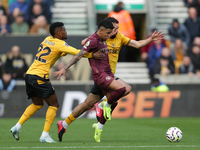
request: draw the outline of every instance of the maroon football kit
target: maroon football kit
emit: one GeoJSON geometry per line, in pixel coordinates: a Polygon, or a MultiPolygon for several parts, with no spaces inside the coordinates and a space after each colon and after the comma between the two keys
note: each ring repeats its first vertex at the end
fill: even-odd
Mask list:
{"type": "Polygon", "coordinates": [[[103,53],[104,53],[105,57],[103,59],[99,59],[89,58],[89,62],[91,67],[92,67],[92,74],[94,82],[102,88],[103,95],[107,93],[109,88],[109,84],[114,80],[114,76],[111,70],[109,62],[108,54],[108,50],[106,42],[101,39],[96,33],[94,33],[88,38],[85,44],[82,49],[89,52],[95,52],[99,51],[103,53]]]}

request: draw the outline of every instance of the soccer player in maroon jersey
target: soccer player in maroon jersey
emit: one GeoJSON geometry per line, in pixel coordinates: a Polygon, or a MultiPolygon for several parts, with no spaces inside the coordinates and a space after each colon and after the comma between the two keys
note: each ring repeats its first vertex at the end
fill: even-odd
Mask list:
{"type": "MultiPolygon", "coordinates": [[[[106,41],[109,51],[108,56],[109,54],[109,61],[112,72],[115,73],[119,52],[122,45],[126,45],[138,48],[142,47],[150,43],[151,41],[161,39],[164,35],[161,31],[157,33],[155,31],[149,39],[142,40],[138,41],[132,40],[124,36],[120,33],[118,31],[118,21],[114,18],[109,17],[105,19],[111,21],[114,27],[113,31],[112,32],[109,36],[110,36],[110,38],[106,40],[106,41]]],[[[62,137],[65,132],[66,132],[66,128],[74,121],[83,113],[91,108],[97,102],[105,95],[102,92],[101,87],[99,86],[95,83],[90,92],[89,95],[85,101],[77,106],[69,116],[63,121],[62,120],[57,122],[58,128],[58,135],[59,141],[62,141],[62,137]]],[[[104,125],[106,121],[104,117],[102,117],[101,122],[95,123],[93,124],[95,131],[95,135],[94,137],[96,142],[100,142],[100,136],[103,126],[104,125]]],[[[130,85],[129,85],[122,80],[118,78],[115,79],[119,81],[126,87],[126,91],[124,95],[128,94],[131,90],[131,89],[130,85]]],[[[84,45],[87,43],[88,38],[87,38],[83,40],[81,44],[84,45]]],[[[111,109],[113,110],[114,108],[117,104],[117,102],[112,104],[111,109]]],[[[101,115],[99,115],[98,120],[99,121],[101,115]]],[[[94,107],[97,108],[99,107],[94,107]]]]}
{"type": "Polygon", "coordinates": [[[59,79],[61,75],[65,76],[65,73],[68,68],[74,64],[79,60],[83,57],[82,56],[89,52],[95,52],[99,51],[105,54],[105,56],[102,60],[98,61],[94,59],[89,59],[90,66],[92,67],[92,71],[93,79],[96,84],[102,88],[103,94],[107,96],[108,100],[104,102],[103,107],[103,115],[100,119],[104,117],[106,120],[110,121],[111,119],[111,110],[110,106],[119,99],[123,96],[126,91],[126,89],[123,84],[116,80],[115,79],[110,67],[108,56],[108,50],[106,42],[105,42],[114,27],[113,28],[113,24],[109,21],[107,20],[103,20],[99,23],[98,27],[98,31],[89,37],[86,42],[82,49],[64,68],[59,71],[53,73],[54,76],[58,76],[58,80],[59,79]]]}

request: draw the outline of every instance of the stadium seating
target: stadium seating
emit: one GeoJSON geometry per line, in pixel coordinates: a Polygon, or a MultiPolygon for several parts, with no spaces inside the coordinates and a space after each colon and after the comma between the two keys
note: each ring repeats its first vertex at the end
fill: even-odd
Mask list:
{"type": "Polygon", "coordinates": [[[173,19],[176,18],[178,18],[179,22],[181,23],[185,22],[184,21],[188,16],[187,7],[185,7],[183,0],[154,0],[154,7],[155,27],[159,29],[157,30],[162,30],[165,34],[165,39],[168,40],[171,38],[168,36],[168,32],[167,27],[168,29],[169,24],[171,24],[173,19]]]}
{"type": "Polygon", "coordinates": [[[126,82],[130,84],[146,84],[150,83],[150,79],[148,73],[148,69],[146,65],[146,63],[142,62],[129,62],[131,63],[118,62],[116,71],[115,75],[120,78],[124,80],[126,82]]]}
{"type": "Polygon", "coordinates": [[[91,0],[56,0],[54,1],[54,5],[51,9],[53,13],[52,22],[58,21],[62,21],[65,25],[67,32],[68,30],[68,35],[88,35],[93,33],[94,31],[95,33],[95,17],[93,1],[91,0]]]}

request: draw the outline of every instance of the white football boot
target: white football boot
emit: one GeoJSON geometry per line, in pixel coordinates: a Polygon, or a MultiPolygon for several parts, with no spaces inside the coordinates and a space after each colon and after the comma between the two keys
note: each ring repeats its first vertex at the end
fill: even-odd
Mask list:
{"type": "Polygon", "coordinates": [[[13,126],[10,130],[10,131],[15,139],[18,141],[19,139],[19,135],[20,129],[19,132],[15,126],[13,126]]]}
{"type": "Polygon", "coordinates": [[[43,137],[41,136],[40,138],[40,142],[43,143],[57,143],[57,142],[53,140],[50,136],[49,134],[47,137],[43,137]]]}

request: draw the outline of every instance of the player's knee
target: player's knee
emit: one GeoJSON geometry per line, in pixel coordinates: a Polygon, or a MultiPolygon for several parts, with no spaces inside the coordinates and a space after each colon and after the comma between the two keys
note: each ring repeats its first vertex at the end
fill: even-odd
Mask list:
{"type": "Polygon", "coordinates": [[[37,105],[33,104],[34,106],[35,107],[39,110],[40,109],[44,106],[42,105],[37,105]]]}
{"type": "Polygon", "coordinates": [[[83,105],[83,109],[86,111],[92,108],[93,107],[89,104],[91,103],[84,102],[83,105]]]}
{"type": "MultiPolygon", "coordinates": [[[[123,96],[124,96],[124,95],[126,91],[126,87],[123,87],[115,91],[114,90],[115,96],[116,94],[118,98],[119,96],[119,98],[123,96]]],[[[111,94],[112,94],[112,93],[111,92],[111,94]]]]}
{"type": "Polygon", "coordinates": [[[127,95],[131,92],[132,88],[130,85],[127,85],[126,87],[126,91],[124,95],[127,95]]]}
{"type": "Polygon", "coordinates": [[[53,106],[59,108],[59,103],[57,102],[52,102],[48,105],[51,106],[53,106]]]}
{"type": "Polygon", "coordinates": [[[56,107],[59,108],[59,104],[58,102],[56,107]]]}
{"type": "Polygon", "coordinates": [[[56,103],[52,106],[59,108],[59,103],[56,103]]]}

